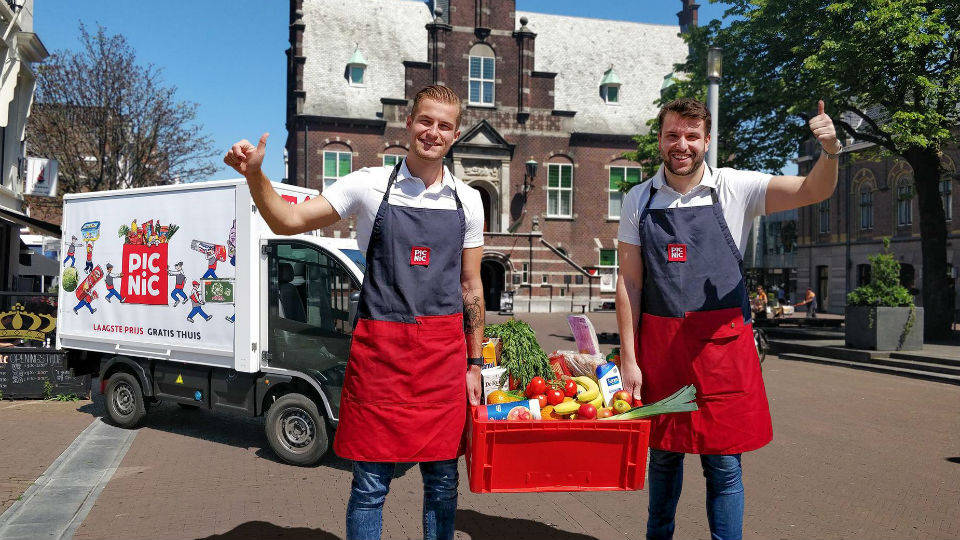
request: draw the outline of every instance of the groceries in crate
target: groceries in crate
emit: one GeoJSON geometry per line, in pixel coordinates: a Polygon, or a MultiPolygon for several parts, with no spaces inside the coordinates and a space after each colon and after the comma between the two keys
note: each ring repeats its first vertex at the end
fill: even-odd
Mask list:
{"type": "Polygon", "coordinates": [[[527,323],[513,319],[501,324],[486,326],[485,333],[488,339],[484,344],[485,367],[481,371],[485,406],[479,408],[489,411],[491,407],[517,403],[536,404],[536,415],[529,405],[517,405],[510,409],[498,408],[507,411],[520,407],[514,415],[482,413],[487,420],[553,420],[632,419],[661,414],[696,410],[695,389],[691,384],[665,400],[645,406],[624,389],[618,366],[609,357],[617,358],[616,351],[606,358],[600,352],[593,326],[584,315],[571,315],[568,320],[580,351],[555,351],[548,357],[538,343],[534,332],[527,323]]]}
{"type": "Polygon", "coordinates": [[[567,319],[577,346],[579,352],[583,354],[600,355],[599,342],[594,328],[589,318],[585,315],[569,315],[567,319]]]}
{"type": "Polygon", "coordinates": [[[499,365],[502,353],[502,343],[500,339],[495,337],[485,339],[482,345],[483,368],[495,367],[499,365]]]}
{"type": "Polygon", "coordinates": [[[505,370],[501,375],[500,385],[510,380],[510,388],[525,388],[533,378],[539,376],[549,380],[554,377],[553,372],[546,355],[536,338],[536,334],[527,323],[515,319],[511,319],[501,324],[488,325],[484,331],[484,336],[488,338],[498,338],[502,344],[502,348],[499,366],[505,370]]]}
{"type": "Polygon", "coordinates": [[[480,406],[478,412],[478,420],[539,420],[541,417],[541,410],[537,399],[531,399],[530,400],[518,401],[480,406]]]}
{"type": "Polygon", "coordinates": [[[563,378],[564,376],[568,377],[572,375],[568,367],[568,365],[564,357],[556,352],[547,357],[555,378],[563,378]]]}
{"type": "Polygon", "coordinates": [[[697,411],[698,407],[695,401],[696,397],[696,388],[691,384],[682,388],[670,396],[651,404],[634,407],[620,414],[612,416],[606,419],[615,420],[634,420],[662,414],[688,412],[697,411]]]}
{"type": "Polygon", "coordinates": [[[612,407],[614,394],[623,389],[623,387],[618,367],[611,361],[601,365],[596,368],[596,375],[603,399],[603,403],[605,407],[612,407]]]}
{"type": "Polygon", "coordinates": [[[559,350],[554,352],[550,355],[551,361],[562,362],[566,367],[567,374],[575,376],[586,376],[595,377],[596,369],[606,362],[603,355],[599,354],[595,354],[579,353],[575,351],[559,350]]]}
{"type": "Polygon", "coordinates": [[[496,392],[502,392],[509,389],[507,383],[504,379],[504,376],[507,372],[505,368],[501,367],[486,368],[481,370],[481,374],[483,387],[483,398],[486,403],[491,403],[490,400],[491,395],[496,392]]]}

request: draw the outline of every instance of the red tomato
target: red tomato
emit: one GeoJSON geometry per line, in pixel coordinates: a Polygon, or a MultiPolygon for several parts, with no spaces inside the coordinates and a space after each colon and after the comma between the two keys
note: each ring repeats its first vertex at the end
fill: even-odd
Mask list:
{"type": "Polygon", "coordinates": [[[561,390],[557,389],[551,389],[547,391],[546,396],[547,400],[550,405],[556,405],[563,402],[564,398],[564,394],[561,390]]]}
{"type": "Polygon", "coordinates": [[[633,406],[636,407],[644,406],[641,400],[636,398],[634,398],[633,402],[633,406]]]}
{"type": "Polygon", "coordinates": [[[548,400],[546,395],[544,394],[539,394],[532,398],[533,399],[537,399],[539,403],[541,410],[548,405],[548,400]]]}
{"type": "Polygon", "coordinates": [[[547,389],[547,385],[544,379],[539,376],[535,376],[530,382],[527,386],[525,391],[527,398],[533,398],[540,394],[544,394],[547,389]]]}
{"type": "Polygon", "coordinates": [[[570,379],[566,379],[563,386],[563,391],[566,397],[575,397],[578,392],[578,385],[574,380],[570,379]]]}

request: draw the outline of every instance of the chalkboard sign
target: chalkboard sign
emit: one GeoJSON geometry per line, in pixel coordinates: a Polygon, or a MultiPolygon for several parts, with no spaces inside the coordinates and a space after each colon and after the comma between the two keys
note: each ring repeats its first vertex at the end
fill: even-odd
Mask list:
{"type": "Polygon", "coordinates": [[[4,398],[35,399],[71,394],[89,399],[90,391],[90,376],[74,377],[64,366],[65,353],[45,348],[8,347],[0,349],[0,390],[4,398]],[[51,386],[45,389],[45,382],[49,382],[51,386]]]}

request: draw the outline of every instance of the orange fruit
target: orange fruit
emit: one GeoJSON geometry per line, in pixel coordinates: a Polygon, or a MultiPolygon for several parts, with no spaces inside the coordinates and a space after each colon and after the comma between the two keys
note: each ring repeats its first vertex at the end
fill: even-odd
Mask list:
{"type": "Polygon", "coordinates": [[[514,402],[519,400],[501,390],[497,390],[489,393],[487,400],[487,404],[498,404],[514,402]]]}

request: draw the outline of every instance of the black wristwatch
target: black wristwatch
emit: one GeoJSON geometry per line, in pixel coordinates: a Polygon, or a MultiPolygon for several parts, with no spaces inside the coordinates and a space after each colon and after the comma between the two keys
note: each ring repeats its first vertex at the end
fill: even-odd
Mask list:
{"type": "Polygon", "coordinates": [[[470,366],[482,366],[484,363],[484,358],[482,357],[468,357],[467,360],[467,364],[470,366]]]}

